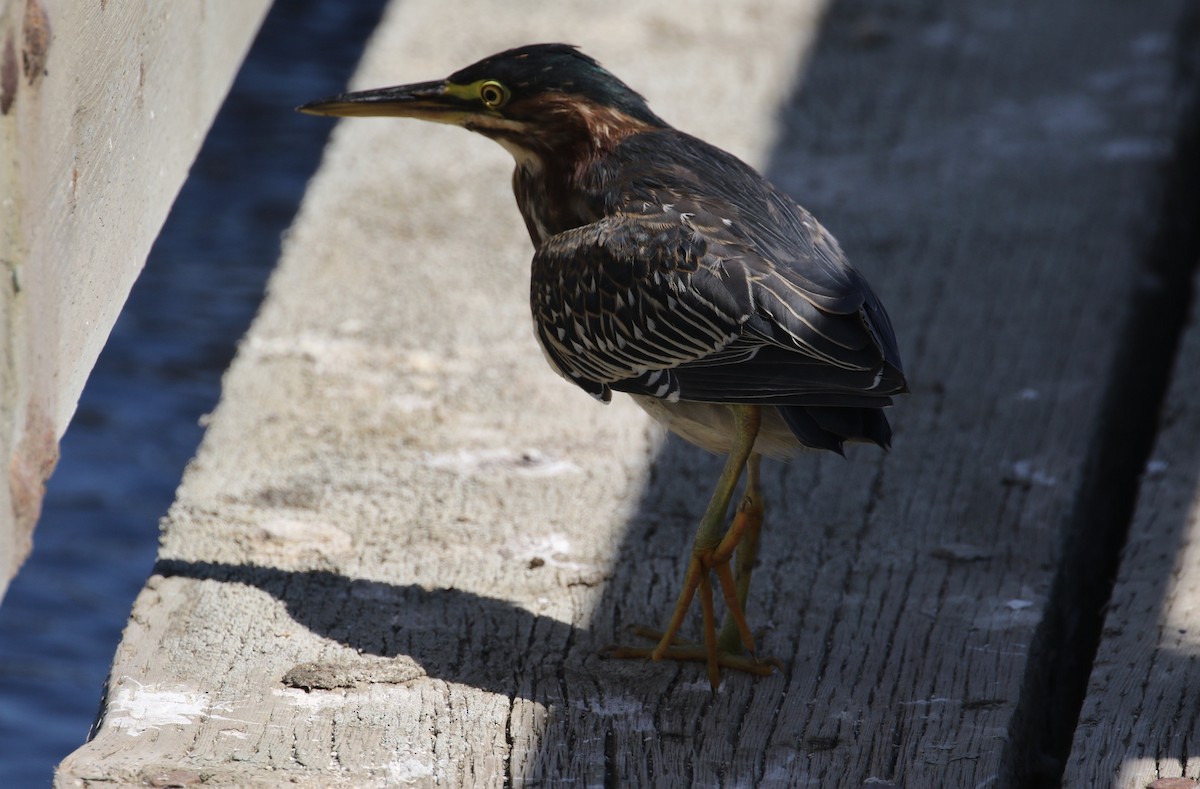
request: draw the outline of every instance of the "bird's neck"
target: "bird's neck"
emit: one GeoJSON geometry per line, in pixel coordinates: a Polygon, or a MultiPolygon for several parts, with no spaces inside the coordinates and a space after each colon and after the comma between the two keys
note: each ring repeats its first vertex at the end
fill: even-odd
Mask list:
{"type": "Polygon", "coordinates": [[[598,218],[587,193],[574,188],[575,179],[558,164],[557,157],[533,154],[525,155],[514,154],[516,163],[513,175],[513,189],[515,198],[535,248],[539,248],[551,236],[591,222],[598,218]]]}
{"type": "Polygon", "coordinates": [[[587,103],[565,106],[554,125],[554,133],[543,133],[531,138],[498,140],[515,158],[513,185],[517,203],[536,248],[551,236],[598,220],[604,213],[609,173],[603,164],[622,141],[633,135],[659,128],[615,109],[587,103]]]}

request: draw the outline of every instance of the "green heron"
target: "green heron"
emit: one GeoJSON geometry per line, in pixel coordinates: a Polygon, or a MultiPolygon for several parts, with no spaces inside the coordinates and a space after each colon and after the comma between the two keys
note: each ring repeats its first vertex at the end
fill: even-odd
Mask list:
{"type": "Polygon", "coordinates": [[[804,209],[734,156],[672,127],[651,111],[644,98],[575,47],[544,43],[500,52],[438,81],[349,93],[307,103],[298,110],[317,115],[410,117],[460,126],[498,141],[515,159],[513,190],[533,244],[531,302],[537,339],[553,369],[603,402],[622,391],[684,440],[728,457],[696,534],[679,599],[654,648],[616,647],[614,655],[703,661],[715,691],[721,666],[766,676],[773,662],[758,659],[744,612],[764,513],[758,472],[761,455],[786,458],[807,447],[841,452],[846,441],[867,441],[888,449],[892,433],[882,409],[907,388],[893,330],[882,304],[827,231],[804,209]],[[703,644],[684,642],[677,634],[698,592],[703,616],[703,644]],[[712,577],[721,590],[727,613],[717,633],[712,577]],[[731,521],[727,515],[744,468],[746,488],[731,521]]]}

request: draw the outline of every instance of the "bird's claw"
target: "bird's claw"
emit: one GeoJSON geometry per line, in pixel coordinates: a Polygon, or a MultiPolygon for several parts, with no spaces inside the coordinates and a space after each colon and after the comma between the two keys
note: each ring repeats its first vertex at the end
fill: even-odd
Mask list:
{"type": "MultiPolygon", "coordinates": [[[[621,659],[662,659],[704,663],[708,665],[764,677],[772,675],[775,670],[783,670],[783,663],[779,659],[719,649],[712,655],[704,645],[678,638],[664,647],[662,643],[663,633],[655,629],[638,626],[633,629],[634,635],[659,643],[654,646],[637,647],[620,645],[607,647],[604,651],[605,656],[621,659]]],[[[710,672],[709,678],[715,693],[720,679],[714,682],[710,672]]]]}
{"type": "Polygon", "coordinates": [[[745,617],[730,563],[743,531],[738,522],[743,519],[739,516],[716,549],[696,552],[692,557],[682,590],[671,619],[665,631],[657,632],[640,627],[638,634],[659,641],[653,648],[617,647],[607,650],[610,657],[664,659],[702,662],[706,664],[709,680],[715,692],[719,685],[721,667],[767,677],[777,668],[782,668],[780,661],[773,659],[759,659],[755,653],[755,642],[745,617]],[[703,618],[704,643],[698,644],[679,639],[678,632],[696,594],[699,589],[703,618]],[[717,632],[710,570],[717,576],[728,613],[729,619],[719,638],[717,632]]]}

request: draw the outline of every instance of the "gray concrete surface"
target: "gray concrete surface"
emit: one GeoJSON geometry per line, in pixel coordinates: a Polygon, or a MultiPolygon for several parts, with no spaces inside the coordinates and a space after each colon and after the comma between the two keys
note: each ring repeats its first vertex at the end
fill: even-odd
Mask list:
{"type": "Polygon", "coordinates": [[[49,0],[0,0],[0,271],[0,455],[7,473],[0,489],[0,597],[29,552],[46,482],[56,463],[59,444],[94,363],[268,7],[267,0],[222,4],[212,8],[186,3],[170,9],[155,4],[89,3],[49,0]]]}
{"type": "Polygon", "coordinates": [[[779,0],[680,7],[509,4],[409,1],[393,4],[366,56],[354,87],[433,78],[510,44],[561,39],[580,44],[642,92],[665,118],[751,160],[818,214],[890,305],[914,391],[895,411],[896,447],[888,458],[867,449],[765,468],[769,522],[750,615],[785,669],[764,681],[731,674],[714,698],[699,667],[603,660],[598,651],[636,623],[659,623],[674,599],[687,546],[720,461],[663,437],[628,401],[603,408],[549,373],[531,336],[526,301],[529,246],[508,190],[508,155],[488,141],[445,127],[379,120],[340,124],[291,234],[267,300],[225,381],[224,396],[164,526],[160,564],[138,600],[112,672],[97,735],[58,768],[57,785],[462,785],[997,786],[1014,773],[1009,743],[1033,641],[1047,605],[1062,533],[1072,514],[1131,287],[1135,281],[1172,131],[1171,33],[1183,1],[1146,7],[1078,1],[1034,9],[979,3],[837,4],[832,11],[779,0]]]}

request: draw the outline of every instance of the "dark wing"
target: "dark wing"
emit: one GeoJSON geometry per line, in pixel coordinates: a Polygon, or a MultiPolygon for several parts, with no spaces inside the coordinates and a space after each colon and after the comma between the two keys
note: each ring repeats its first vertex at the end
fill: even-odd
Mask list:
{"type": "Polygon", "coordinates": [[[685,228],[678,215],[658,218],[621,214],[550,237],[534,255],[531,282],[531,300],[537,336],[552,363],[563,375],[606,401],[611,386],[670,399],[679,399],[678,381],[668,372],[687,363],[714,357],[739,339],[746,312],[739,303],[739,291],[746,291],[746,284],[723,279],[721,271],[706,261],[705,241],[685,228]]]}
{"type": "Polygon", "coordinates": [[[553,236],[534,255],[531,295],[536,332],[552,364],[566,377],[605,401],[613,390],[673,400],[808,406],[884,406],[904,387],[890,325],[882,308],[861,277],[846,264],[831,237],[785,196],[781,205],[812,225],[806,232],[807,255],[783,265],[763,254],[770,245],[797,249],[789,223],[766,217],[767,230],[746,225],[735,206],[650,190],[640,202],[594,223],[553,236]]]}

